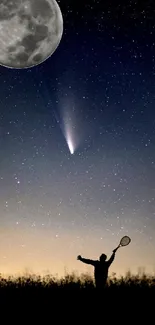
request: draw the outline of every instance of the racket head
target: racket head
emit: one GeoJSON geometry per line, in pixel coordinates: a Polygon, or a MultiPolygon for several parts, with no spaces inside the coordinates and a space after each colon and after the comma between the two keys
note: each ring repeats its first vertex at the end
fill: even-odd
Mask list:
{"type": "Polygon", "coordinates": [[[131,242],[131,238],[128,236],[123,236],[121,240],[120,241],[120,246],[126,246],[131,242]]]}

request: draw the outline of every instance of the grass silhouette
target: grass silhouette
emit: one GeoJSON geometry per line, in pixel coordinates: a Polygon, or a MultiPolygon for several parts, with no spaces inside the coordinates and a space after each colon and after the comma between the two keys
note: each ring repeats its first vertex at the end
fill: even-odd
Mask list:
{"type": "Polygon", "coordinates": [[[10,276],[7,278],[0,277],[0,289],[1,309],[6,308],[9,310],[13,307],[13,311],[17,309],[21,311],[25,314],[34,313],[36,318],[39,316],[41,311],[48,317],[59,317],[63,315],[63,321],[60,322],[66,323],[66,317],[69,318],[73,313],[76,320],[79,315],[79,310],[86,319],[84,323],[84,318],[82,324],[92,322],[92,315],[95,314],[99,315],[102,314],[102,310],[111,313],[111,319],[115,316],[114,321],[119,320],[120,315],[118,312],[119,310],[122,316],[122,311],[128,313],[128,318],[133,313],[138,315],[138,320],[140,323],[140,316],[143,321],[142,309],[149,317],[154,310],[150,305],[154,302],[155,292],[155,276],[153,275],[141,274],[133,275],[129,272],[124,276],[117,278],[115,274],[109,277],[106,287],[103,292],[97,291],[94,285],[93,278],[88,274],[82,274],[78,276],[74,273],[66,275],[60,279],[51,275],[47,275],[42,277],[33,274],[29,274],[18,277],[10,276]],[[110,312],[112,308],[113,313],[110,312]]]}
{"type": "MultiPolygon", "coordinates": [[[[93,278],[89,273],[84,273],[79,276],[74,273],[64,275],[60,278],[50,275],[43,276],[32,274],[28,274],[21,276],[9,276],[6,278],[0,275],[0,292],[11,289],[13,290],[22,289],[40,289],[53,291],[54,290],[92,290],[96,290],[93,278]]],[[[143,273],[139,273],[135,275],[132,275],[129,270],[125,276],[116,277],[116,274],[114,273],[110,276],[109,276],[106,287],[104,291],[117,290],[124,290],[124,288],[127,290],[145,290],[143,289],[155,290],[155,275],[151,275],[143,273]]]]}

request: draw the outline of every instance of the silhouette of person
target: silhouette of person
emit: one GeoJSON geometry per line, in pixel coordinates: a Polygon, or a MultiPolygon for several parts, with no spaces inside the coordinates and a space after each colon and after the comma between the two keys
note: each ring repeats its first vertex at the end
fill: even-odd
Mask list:
{"type": "Polygon", "coordinates": [[[113,261],[114,261],[115,255],[117,249],[118,248],[114,249],[112,254],[109,260],[107,261],[106,262],[107,257],[105,254],[101,254],[101,255],[99,258],[99,260],[94,260],[82,258],[81,255],[78,255],[77,259],[86,264],[90,264],[90,265],[94,266],[94,275],[96,288],[101,289],[102,289],[105,287],[108,275],[108,270],[113,261]]]}

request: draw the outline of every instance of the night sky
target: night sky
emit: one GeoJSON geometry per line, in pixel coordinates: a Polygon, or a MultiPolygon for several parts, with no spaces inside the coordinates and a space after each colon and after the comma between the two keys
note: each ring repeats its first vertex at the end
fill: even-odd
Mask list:
{"type": "Polygon", "coordinates": [[[53,55],[43,63],[30,69],[18,70],[0,67],[0,272],[7,274],[22,273],[25,269],[43,274],[48,272],[61,274],[74,271],[84,272],[91,271],[93,267],[84,265],[76,259],[80,253],[83,257],[97,259],[103,251],[109,256],[123,235],[129,235],[132,240],[129,246],[121,249],[117,252],[116,259],[111,268],[111,272],[123,273],[130,269],[135,272],[141,267],[145,267],[146,271],[153,272],[155,267],[154,249],[155,245],[155,6],[153,1],[115,1],[91,0],[79,1],[58,1],[62,12],[64,23],[64,33],[59,46],[53,55]],[[65,122],[71,131],[75,152],[71,154],[64,135],[65,122]]]}

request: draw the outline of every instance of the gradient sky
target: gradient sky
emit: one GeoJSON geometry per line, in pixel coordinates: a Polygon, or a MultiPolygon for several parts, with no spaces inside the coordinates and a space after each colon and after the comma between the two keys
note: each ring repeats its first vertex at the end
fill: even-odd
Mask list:
{"type": "Polygon", "coordinates": [[[154,1],[119,1],[119,5],[115,1],[91,0],[80,3],[80,1],[58,1],[62,11],[64,22],[64,34],[58,49],[49,59],[39,66],[25,70],[14,70],[0,67],[0,244],[0,272],[10,274],[22,272],[26,269],[44,274],[48,272],[61,275],[66,270],[70,272],[76,270],[80,272],[92,271],[92,267],[87,266],[76,260],[78,253],[84,257],[97,259],[102,252],[106,253],[110,256],[112,249],[116,246],[123,235],[129,235],[132,240],[128,247],[119,249],[110,272],[123,273],[130,269],[135,272],[141,267],[152,273],[155,269],[155,256],[154,252],[155,242],[155,14],[154,1]],[[66,127],[71,136],[76,151],[71,156],[65,137],[66,127]]]}

